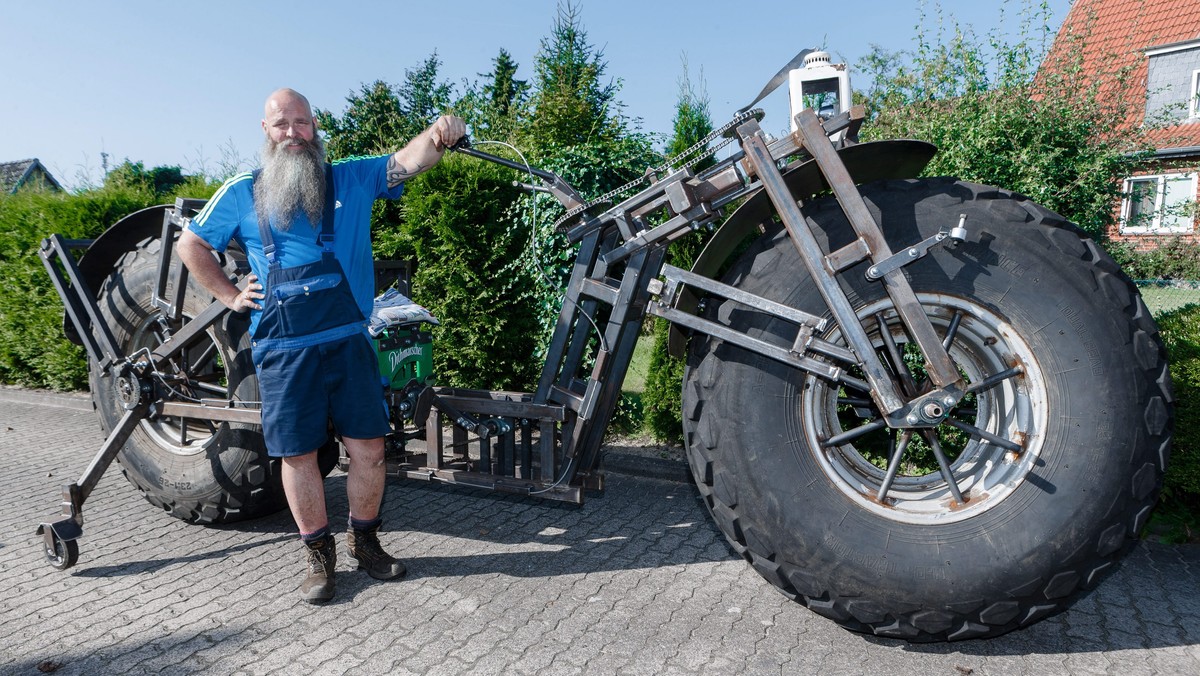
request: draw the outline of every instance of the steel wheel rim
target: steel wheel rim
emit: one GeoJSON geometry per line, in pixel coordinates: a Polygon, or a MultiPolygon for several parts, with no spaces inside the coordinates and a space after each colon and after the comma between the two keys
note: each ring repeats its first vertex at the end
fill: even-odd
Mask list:
{"type": "MultiPolygon", "coordinates": [[[[810,375],[806,379],[800,407],[806,444],[835,488],[859,507],[893,521],[914,524],[943,524],[959,522],[997,507],[1013,494],[1034,467],[1042,448],[1048,417],[1046,380],[1032,350],[1003,317],[969,300],[942,294],[917,294],[940,337],[945,335],[954,315],[961,314],[956,336],[948,351],[971,384],[1019,363],[1024,372],[976,395],[977,412],[972,424],[1003,438],[1019,442],[1023,448],[1019,455],[975,436],[969,439],[950,465],[951,472],[967,503],[956,504],[947,483],[940,473],[897,477],[882,502],[877,493],[884,481],[885,470],[871,463],[853,441],[836,446],[822,447],[822,441],[847,430],[838,416],[838,386],[810,375]]],[[[890,334],[906,341],[889,299],[881,299],[858,312],[877,346],[882,344],[874,314],[882,312],[890,334]]],[[[840,333],[835,329],[826,339],[841,343],[840,333]]]]}
{"type": "MultiPolygon", "coordinates": [[[[172,384],[175,389],[192,398],[232,398],[223,364],[231,363],[232,357],[215,337],[211,327],[189,344],[181,354],[169,360],[170,376],[182,376],[182,382],[172,384]],[[194,388],[202,376],[205,382],[226,382],[218,391],[198,391],[194,388]],[[191,360],[197,355],[201,356],[199,363],[191,360]]],[[[204,453],[214,441],[219,428],[208,422],[161,416],[154,419],[143,419],[138,427],[158,447],[176,456],[194,456],[204,453]]],[[[130,356],[144,349],[152,350],[163,344],[158,313],[151,313],[130,335],[130,356]]],[[[183,320],[190,321],[190,316],[183,320]]]]}

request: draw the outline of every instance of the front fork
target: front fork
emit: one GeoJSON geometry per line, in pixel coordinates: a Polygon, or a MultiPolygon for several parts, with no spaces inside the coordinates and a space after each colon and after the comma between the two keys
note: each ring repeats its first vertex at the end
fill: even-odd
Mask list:
{"type": "MultiPolygon", "coordinates": [[[[895,256],[813,110],[804,110],[795,117],[798,125],[795,141],[813,156],[857,236],[851,244],[826,255],[815,238],[788,187],[756,121],[747,122],[738,128],[749,170],[756,174],[794,243],[870,385],[870,394],[890,428],[936,427],[963,397],[965,384],[900,268],[905,260],[916,260],[933,244],[925,242],[895,256]],[[872,264],[869,276],[882,282],[905,329],[924,355],[926,371],[933,388],[911,399],[904,396],[893,374],[885,367],[852,305],[835,278],[838,273],[866,259],[872,264]]],[[[953,236],[959,240],[964,234],[961,223],[953,236]]],[[[887,328],[879,327],[886,339],[887,328]]]]}

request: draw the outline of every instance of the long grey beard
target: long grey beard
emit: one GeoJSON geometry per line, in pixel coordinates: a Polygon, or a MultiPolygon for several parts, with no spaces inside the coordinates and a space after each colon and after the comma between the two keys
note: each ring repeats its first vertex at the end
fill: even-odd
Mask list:
{"type": "Polygon", "coordinates": [[[256,214],[260,223],[268,223],[268,217],[272,218],[276,228],[288,231],[299,213],[304,213],[315,228],[323,214],[325,194],[324,160],[326,151],[320,136],[314,136],[313,140],[304,144],[304,152],[296,153],[285,150],[286,142],[275,144],[269,138],[265,141],[261,152],[263,165],[261,173],[254,184],[254,201],[256,214]]]}

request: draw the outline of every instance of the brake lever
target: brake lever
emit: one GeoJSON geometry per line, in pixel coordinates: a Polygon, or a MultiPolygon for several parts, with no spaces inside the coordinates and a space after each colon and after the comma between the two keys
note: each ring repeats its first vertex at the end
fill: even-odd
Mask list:
{"type": "Polygon", "coordinates": [[[529,192],[539,192],[552,194],[552,191],[545,187],[516,181],[512,182],[513,187],[529,192]]]}

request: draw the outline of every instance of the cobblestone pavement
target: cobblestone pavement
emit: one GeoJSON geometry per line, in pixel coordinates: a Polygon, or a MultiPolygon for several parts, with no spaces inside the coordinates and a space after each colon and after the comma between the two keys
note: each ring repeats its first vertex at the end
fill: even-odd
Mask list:
{"type": "MultiPolygon", "coordinates": [[[[383,543],[408,561],[410,576],[382,584],[340,562],[337,598],[328,606],[312,607],[298,600],[301,555],[293,522],[284,514],[233,526],[205,527],[186,524],[152,507],[113,467],[88,502],[79,565],[65,572],[53,571],[43,558],[35,525],[56,512],[60,485],[77,478],[103,439],[85,399],[0,391],[0,500],[0,674],[208,673],[361,674],[838,674],[879,673],[920,675],[1098,673],[1200,673],[1200,547],[1141,544],[1110,579],[1063,614],[995,640],[913,646],[848,632],[781,596],[729,550],[690,484],[611,474],[607,494],[574,507],[415,482],[389,482],[383,543]]],[[[334,523],[345,522],[344,476],[336,472],[326,481],[334,523]]]]}

